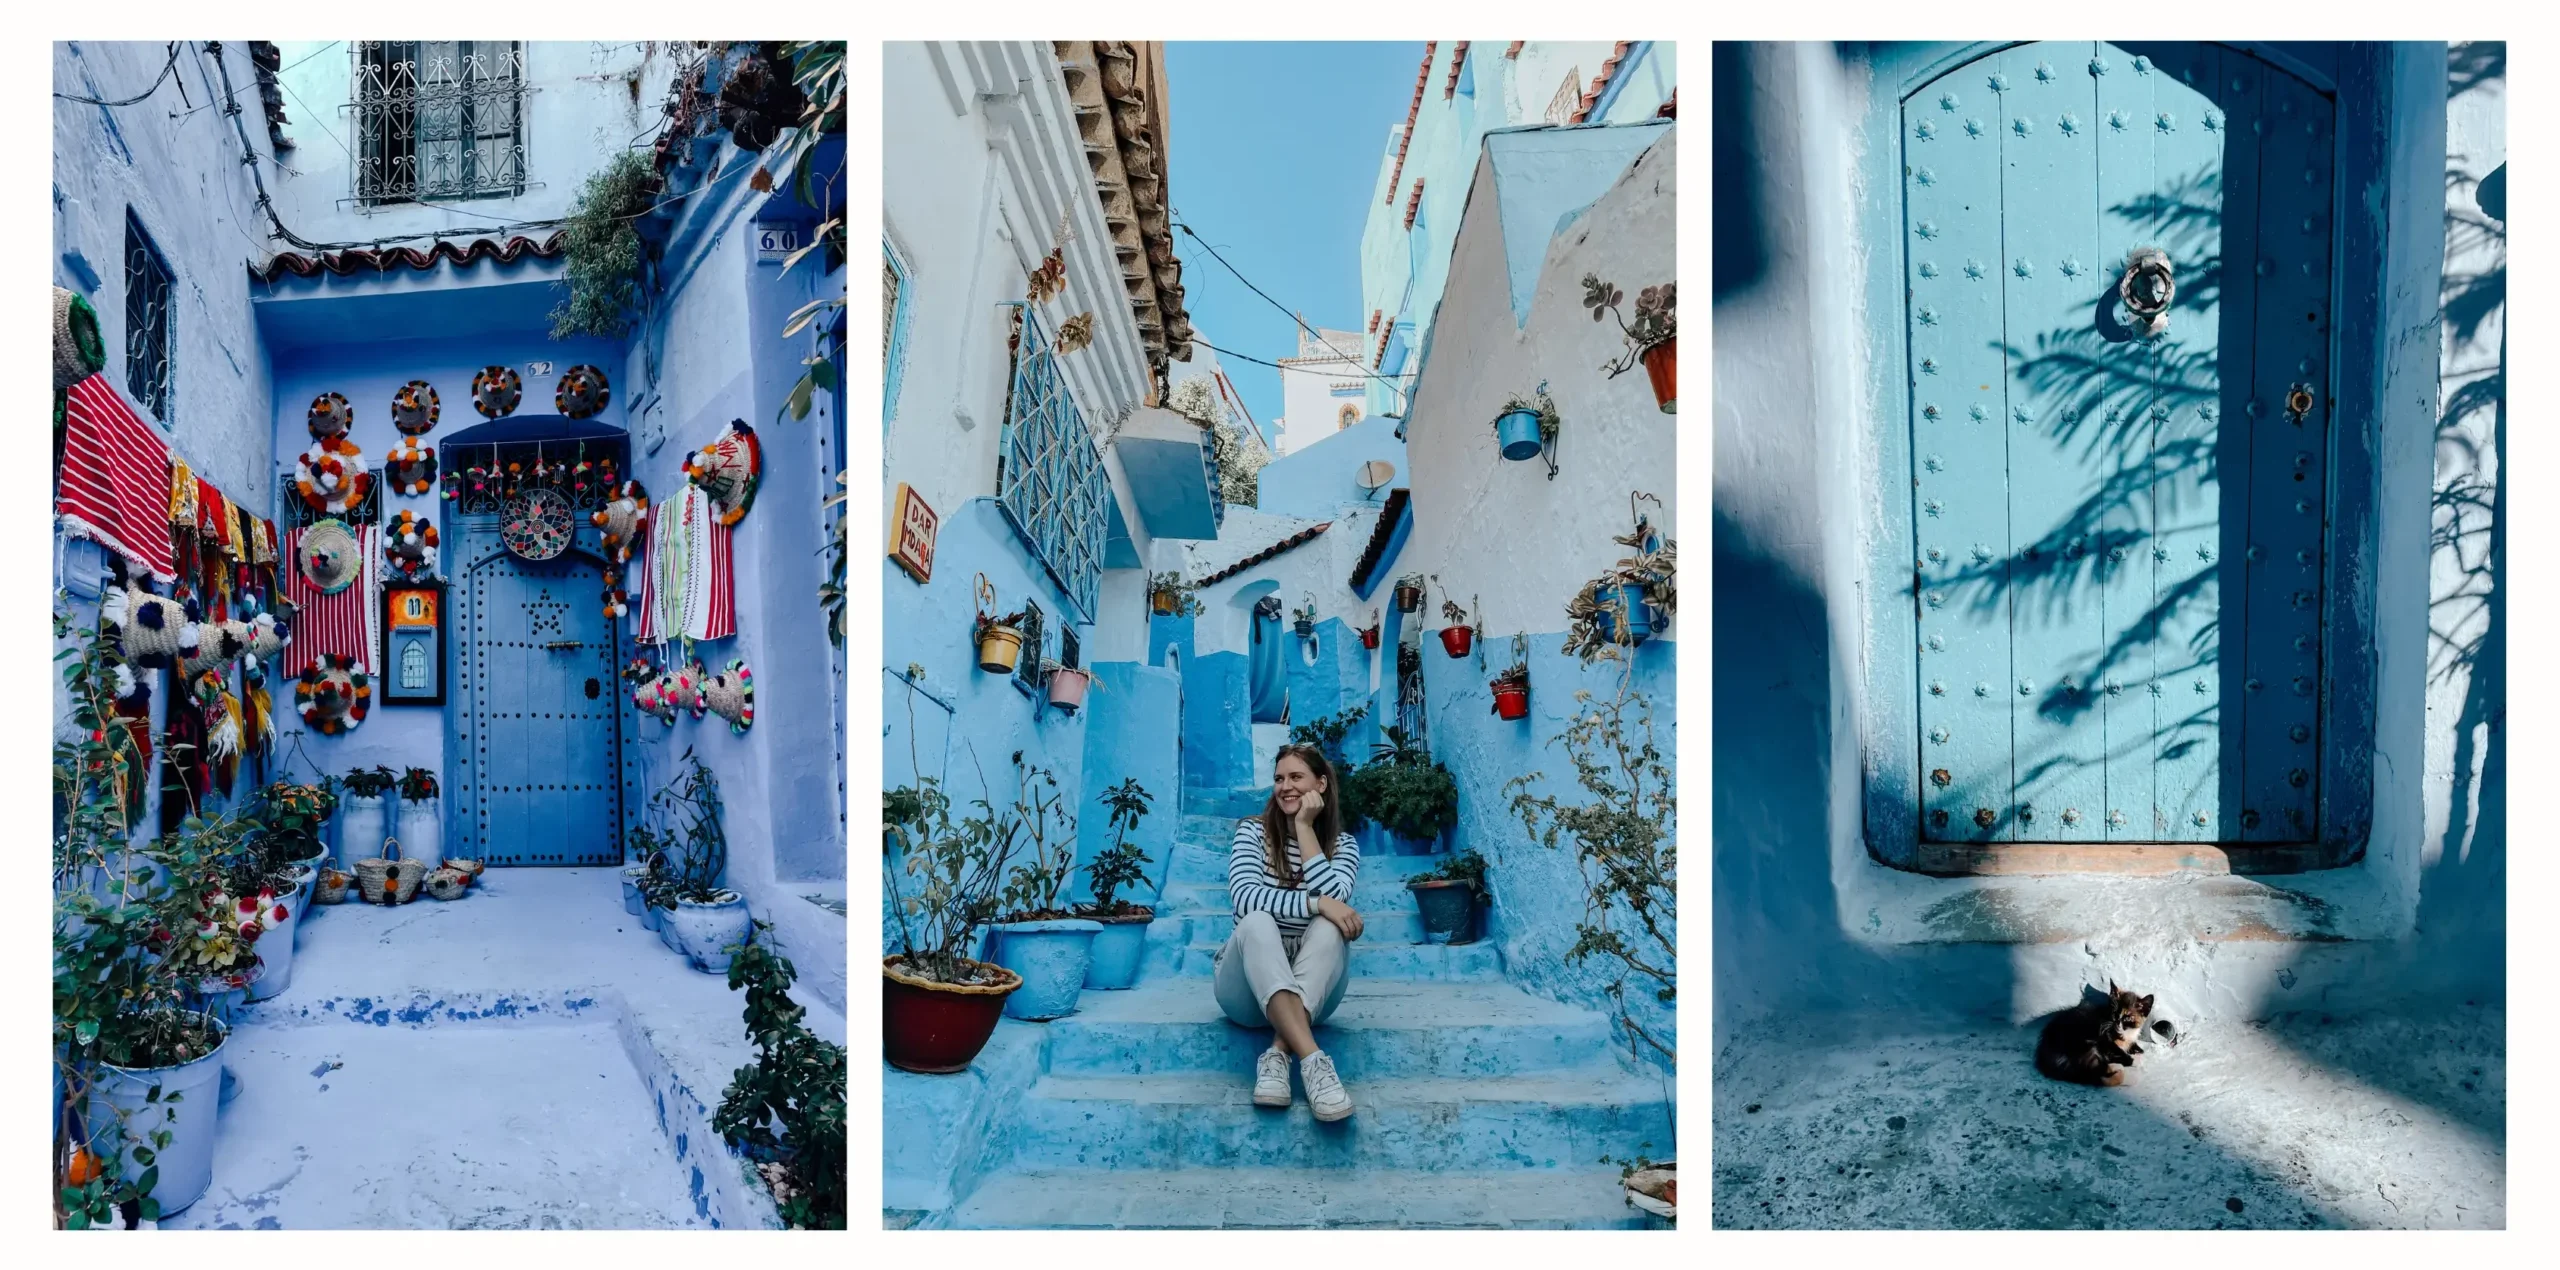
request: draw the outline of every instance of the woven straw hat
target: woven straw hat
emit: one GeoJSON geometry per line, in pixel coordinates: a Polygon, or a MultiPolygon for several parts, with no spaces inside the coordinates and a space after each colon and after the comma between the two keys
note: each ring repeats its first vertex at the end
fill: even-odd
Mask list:
{"type": "Polygon", "coordinates": [[[123,652],[127,661],[149,670],[174,666],[181,651],[183,633],[190,624],[182,604],[177,600],[152,594],[137,587],[124,590],[121,605],[112,603],[101,615],[117,622],[121,629],[123,652]]]}
{"type": "Polygon", "coordinates": [[[425,380],[412,380],[395,392],[391,404],[391,415],[396,428],[403,434],[412,437],[425,435],[436,426],[441,411],[437,391],[425,380]]]}
{"type": "Polygon", "coordinates": [[[610,399],[609,383],[603,371],[593,365],[578,365],[570,368],[559,377],[555,393],[555,405],[558,413],[573,419],[586,419],[596,415],[606,408],[610,399]]]}
{"type": "Polygon", "coordinates": [[[335,392],[327,392],[315,398],[307,413],[307,427],[315,441],[344,435],[351,430],[353,422],[352,406],[343,395],[335,392]]]}
{"type": "Polygon", "coordinates": [[[324,594],[334,595],[344,590],[358,579],[362,563],[358,542],[351,529],[342,521],[327,519],[315,523],[303,536],[297,554],[296,566],[307,580],[324,594]]]}
{"type": "Polygon", "coordinates": [[[734,420],[716,441],[687,456],[684,465],[689,478],[710,495],[721,524],[733,526],[742,520],[752,504],[761,473],[760,445],[751,427],[742,420],[734,420]]]}
{"type": "Polygon", "coordinates": [[[303,672],[295,687],[296,705],[306,725],[323,735],[337,735],[360,725],[369,711],[371,692],[369,677],[353,669],[353,658],[328,653],[303,672]]]}
{"type": "Polygon", "coordinates": [[[754,721],[754,692],[751,672],[743,659],[731,659],[720,673],[711,677],[703,684],[702,697],[710,712],[728,720],[734,733],[744,734],[754,721]]]}
{"type": "Polygon", "coordinates": [[[514,369],[502,366],[488,366],[475,375],[473,381],[473,398],[475,409],[489,419],[501,418],[513,412],[521,402],[521,378],[514,369]]]}

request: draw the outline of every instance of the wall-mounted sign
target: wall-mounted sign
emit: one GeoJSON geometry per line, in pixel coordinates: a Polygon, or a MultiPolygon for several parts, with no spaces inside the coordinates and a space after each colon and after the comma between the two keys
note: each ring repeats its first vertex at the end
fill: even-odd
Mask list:
{"type": "Polygon", "coordinates": [[[442,583],[395,583],[385,586],[385,654],[383,670],[378,678],[380,702],[385,706],[404,705],[441,706],[444,702],[443,671],[446,653],[441,601],[444,593],[442,583]]]}
{"type": "Polygon", "coordinates": [[[540,376],[552,374],[554,363],[547,361],[531,361],[526,364],[526,370],[528,374],[540,376]]]}
{"type": "Polygon", "coordinates": [[[938,514],[909,486],[901,482],[892,501],[893,512],[888,553],[893,560],[919,583],[930,582],[938,525],[938,514]]]}
{"type": "Polygon", "coordinates": [[[801,248],[804,238],[804,228],[796,224],[782,223],[759,223],[755,225],[757,260],[761,263],[780,263],[801,248]]]}

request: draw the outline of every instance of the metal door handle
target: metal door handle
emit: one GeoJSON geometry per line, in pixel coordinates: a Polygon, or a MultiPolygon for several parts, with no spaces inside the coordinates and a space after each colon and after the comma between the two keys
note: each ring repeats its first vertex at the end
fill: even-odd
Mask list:
{"type": "Polygon", "coordinates": [[[2125,271],[2119,285],[2119,292],[2129,312],[2142,322],[2144,335],[2157,335],[2167,327],[2167,311],[2174,299],[2176,288],[2173,266],[2167,253],[2158,247],[2141,247],[2128,253],[2125,271]]]}
{"type": "Polygon", "coordinates": [[[573,640],[557,640],[547,642],[542,646],[547,650],[554,650],[574,649],[581,646],[581,641],[573,640]]]}

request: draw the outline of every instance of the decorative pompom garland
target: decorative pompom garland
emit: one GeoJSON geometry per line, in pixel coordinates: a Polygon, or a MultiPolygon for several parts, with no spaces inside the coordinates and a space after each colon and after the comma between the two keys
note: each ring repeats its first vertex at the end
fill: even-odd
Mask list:
{"type": "Polygon", "coordinates": [[[603,570],[602,613],[610,619],[618,619],[628,614],[629,594],[621,588],[622,575],[619,570],[609,567],[603,570]]]}
{"type": "Polygon", "coordinates": [[[475,409],[489,419],[501,418],[513,412],[521,401],[521,378],[513,368],[492,365],[475,374],[473,381],[473,398],[475,409]]]}
{"type": "Polygon", "coordinates": [[[254,632],[251,623],[234,620],[217,623],[200,623],[196,650],[181,658],[180,667],[184,675],[195,676],[207,671],[220,671],[251,648],[254,632]]]}
{"type": "Polygon", "coordinates": [[[305,724],[321,734],[333,737],[360,725],[369,711],[371,688],[368,675],[354,669],[353,657],[326,653],[299,678],[295,693],[297,706],[305,724]]]}
{"type": "Polygon", "coordinates": [[[402,434],[412,437],[423,436],[435,428],[440,416],[440,405],[437,393],[426,380],[412,380],[393,395],[391,411],[395,426],[402,434]]]}
{"type": "Polygon", "coordinates": [[[719,524],[733,526],[740,522],[751,507],[761,473],[760,445],[752,428],[741,419],[732,421],[717,441],[685,456],[684,469],[689,480],[707,492],[717,508],[719,524]]]}
{"type": "Polygon", "coordinates": [[[578,365],[570,368],[560,376],[555,392],[555,406],[558,413],[573,419],[586,419],[596,415],[606,408],[610,399],[609,383],[603,371],[591,365],[578,365]]]}
{"type": "Polygon", "coordinates": [[[353,422],[352,406],[344,396],[335,392],[328,392],[316,397],[307,412],[307,428],[316,442],[344,436],[351,431],[353,422]]]}
{"type": "Polygon", "coordinates": [[[261,613],[249,622],[249,640],[246,652],[251,658],[264,661],[282,650],[290,641],[290,620],[273,613],[261,613]]]}
{"type": "Polygon", "coordinates": [[[426,495],[434,488],[437,476],[437,458],[434,450],[422,447],[412,435],[404,439],[387,454],[384,474],[394,492],[411,497],[426,495]]]}
{"type": "Polygon", "coordinates": [[[673,727],[679,709],[690,709],[698,720],[704,712],[701,668],[698,663],[681,670],[672,666],[658,671],[654,678],[635,689],[633,702],[644,712],[673,727]]]}
{"type": "Polygon", "coordinates": [[[710,711],[729,721],[733,734],[744,734],[754,721],[754,693],[751,672],[743,659],[732,658],[722,672],[706,681],[702,690],[705,703],[710,711]]]}
{"type": "Polygon", "coordinates": [[[410,582],[422,581],[434,577],[437,560],[438,537],[433,522],[417,516],[414,512],[404,510],[386,527],[383,550],[386,575],[410,582]]]}
{"type": "Polygon", "coordinates": [[[294,481],[298,492],[309,509],[330,516],[344,515],[361,504],[371,489],[372,475],[361,466],[361,449],[343,435],[321,439],[297,458],[294,481]]]}

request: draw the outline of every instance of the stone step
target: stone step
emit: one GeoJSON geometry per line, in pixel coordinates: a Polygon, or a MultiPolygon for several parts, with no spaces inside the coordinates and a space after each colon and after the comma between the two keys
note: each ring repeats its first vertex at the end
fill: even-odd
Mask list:
{"type": "Polygon", "coordinates": [[[1035,1082],[1017,1111],[1013,1166],[1025,1169],[1226,1169],[1240,1160],[1275,1168],[1348,1167],[1427,1171],[1500,1163],[1528,1169],[1587,1169],[1604,1156],[1670,1151],[1673,1140],[1667,1090],[1657,1082],[1612,1071],[1476,1077],[1368,1078],[1345,1073],[1357,1114],[1330,1125],[1316,1121],[1302,1096],[1286,1111],[1254,1106],[1248,1072],[1228,1071],[1114,1076],[1048,1075],[1035,1082]]]}
{"type": "MultiPolygon", "coordinates": [[[[1157,920],[1150,925],[1150,939],[1161,939],[1174,932],[1168,923],[1189,922],[1189,938],[1176,941],[1223,943],[1231,933],[1237,919],[1228,904],[1228,891],[1223,885],[1189,884],[1180,888],[1167,888],[1170,902],[1159,906],[1157,920]]],[[[1424,934],[1418,908],[1410,893],[1400,888],[1364,905],[1355,886],[1354,904],[1365,920],[1361,943],[1422,943],[1424,934]]]]}
{"type": "MultiPolygon", "coordinates": [[[[1474,983],[1503,981],[1503,966],[1498,950],[1489,943],[1449,946],[1406,943],[1376,944],[1365,938],[1352,946],[1348,969],[1356,980],[1408,980],[1439,983],[1474,983]]],[[[1196,979],[1211,976],[1222,941],[1181,944],[1150,944],[1141,968],[1142,979],[1196,979]]]]}
{"type": "MultiPolygon", "coordinates": [[[[1428,870],[1429,864],[1406,864],[1394,858],[1374,863],[1364,860],[1351,897],[1352,905],[1370,919],[1372,925],[1394,913],[1418,913],[1418,908],[1406,881],[1428,870]]],[[[1159,913],[1184,916],[1231,911],[1230,891],[1222,871],[1216,880],[1188,880],[1167,882],[1156,906],[1159,913]]]]}
{"type": "Polygon", "coordinates": [[[1551,1229],[1662,1228],[1668,1224],[1624,1203],[1617,1171],[1581,1168],[1464,1173],[1322,1169],[1230,1168],[1162,1171],[1082,1170],[1002,1172],[985,1180],[949,1223],[954,1228],[1212,1229],[1384,1228],[1389,1229],[1551,1229]]]}
{"type": "MultiPolygon", "coordinates": [[[[1178,887],[1208,884],[1222,886],[1227,882],[1231,842],[1222,839],[1213,846],[1205,843],[1177,843],[1167,871],[1165,888],[1169,893],[1178,887]]],[[[1447,857],[1443,855],[1404,855],[1363,853],[1355,886],[1366,888],[1380,883],[1389,891],[1399,891],[1407,879],[1436,869],[1447,857]]]]}
{"type": "MultiPolygon", "coordinates": [[[[1318,1044],[1331,1056],[1347,1082],[1366,1078],[1495,1076],[1576,1071],[1608,1073],[1617,1070],[1608,1018],[1597,1012],[1546,1000],[1501,983],[1441,983],[1355,978],[1333,1016],[1316,1029],[1318,1044]]],[[[1131,991],[1084,993],[1078,1013],[1048,1024],[1045,1070],[1050,1074],[1136,1076],[1188,1071],[1244,1078],[1270,1039],[1269,1032],[1229,1024],[1203,980],[1190,979],[1144,983],[1131,991]]]]}

